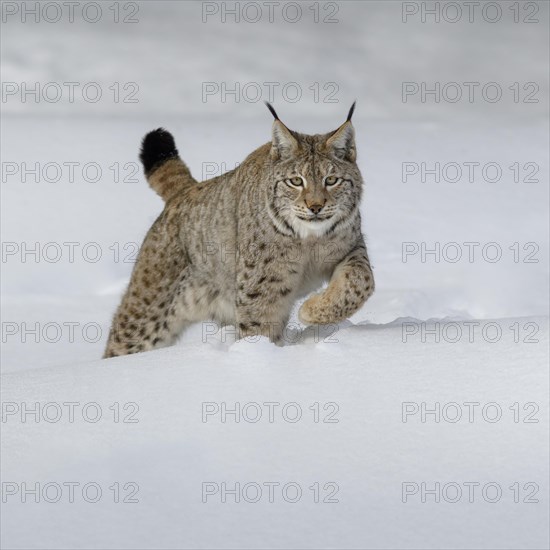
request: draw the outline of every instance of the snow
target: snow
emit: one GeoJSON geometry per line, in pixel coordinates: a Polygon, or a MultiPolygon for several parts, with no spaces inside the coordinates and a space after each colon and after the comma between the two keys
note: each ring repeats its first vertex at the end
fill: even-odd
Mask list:
{"type": "Polygon", "coordinates": [[[403,25],[400,2],[339,2],[339,24],[201,22],[201,3],[140,3],[139,24],[92,23],[22,24],[10,19],[2,28],[2,81],[100,83],[105,96],[96,104],[8,99],[2,103],[2,546],[6,548],[548,548],[548,5],[539,2],[541,24],[514,24],[505,3],[501,23],[422,24],[416,18],[403,25]],[[197,177],[222,164],[230,170],[254,148],[269,140],[270,117],[262,103],[201,96],[202,82],[298,82],[305,96],[296,104],[274,97],[279,115],[292,129],[314,133],[335,128],[358,98],[355,120],[360,166],[367,185],[361,214],[378,290],[361,311],[339,326],[304,330],[294,314],[287,334],[287,345],[279,349],[265,339],[235,342],[231,330],[221,331],[211,324],[193,326],[174,347],[101,362],[110,319],[133,268],[131,259],[163,202],[148,188],[140,170],[134,173],[141,136],[159,125],[170,129],[182,155],[197,177]],[[401,101],[401,82],[500,82],[505,98],[495,103],[401,101]],[[403,178],[404,163],[458,163],[463,177],[455,183],[417,174],[403,178]],[[203,499],[205,489],[257,483],[263,490],[259,502],[222,502],[220,491],[203,499]],[[463,498],[421,502],[421,484],[459,484],[463,498]],[[64,489],[58,503],[31,495],[22,503],[22,484],[57,484],[64,489]],[[508,89],[514,82],[538,82],[538,103],[514,103],[508,89]],[[139,103],[114,103],[108,86],[135,81],[139,85],[139,103]],[[337,103],[314,102],[308,87],[315,83],[337,82],[337,103]],[[280,489],[289,482],[300,484],[301,500],[287,503],[280,489]],[[92,482],[103,489],[100,501],[83,500],[81,486],[92,482]],[[311,488],[320,483],[321,500],[338,484],[337,503],[315,502],[311,488]],[[537,181],[514,182],[513,164],[519,163],[522,180],[535,162],[537,181]],[[494,162],[503,171],[499,181],[485,179],[480,169],[494,162]],[[136,486],[138,503],[114,502],[114,482],[123,500],[136,486]],[[38,181],[21,175],[22,162],[41,171],[38,181]],[[428,414],[423,423],[420,409],[440,404],[439,422],[428,414]],[[492,489],[481,492],[487,482],[503,489],[499,502],[490,502],[492,489]],[[82,172],[84,164],[97,163],[102,177],[82,172]],[[220,411],[240,404],[239,422],[220,411]],[[63,483],[78,482],[73,503],[63,483]],[[476,162],[474,181],[468,181],[468,163],[476,162]],[[432,250],[439,242],[439,261],[420,247],[432,250]],[[39,405],[38,418],[20,411],[39,405]],[[79,162],[72,181],[66,163],[79,162]],[[403,488],[419,486],[403,503],[403,488]],[[468,502],[468,484],[476,483],[473,502],[468,502]],[[266,483],[277,482],[271,503],[266,483]],[[51,162],[63,167],[57,182],[51,162]],[[514,503],[514,483],[519,483],[519,501],[514,503]],[[297,403],[303,416],[292,423],[297,403]],[[462,417],[452,422],[458,403],[462,417]]]}
{"type": "MultiPolygon", "coordinates": [[[[96,482],[105,491],[99,503],[84,503],[78,492],[74,503],[21,503],[20,496],[12,496],[4,507],[3,540],[16,541],[15,548],[44,547],[44,532],[49,547],[124,548],[289,548],[331,547],[358,548],[441,548],[452,542],[456,547],[543,548],[544,539],[547,436],[546,373],[543,369],[548,341],[544,336],[539,344],[515,345],[510,337],[496,344],[404,343],[398,323],[388,326],[357,325],[338,332],[337,342],[275,348],[267,342],[233,344],[228,347],[198,343],[131,357],[39,369],[4,375],[3,402],[77,403],[74,423],[70,424],[66,408],[56,424],[14,414],[4,423],[4,480],[96,482]],[[473,503],[421,503],[418,496],[402,504],[401,483],[470,482],[497,483],[504,489],[500,503],[486,503],[477,492],[473,503]],[[257,503],[222,501],[219,494],[201,502],[203,481],[232,486],[236,483],[297,482],[305,493],[299,503],[286,503],[278,492],[270,504],[265,496],[257,503]],[[421,422],[418,414],[402,422],[402,402],[476,403],[473,422],[421,422]],[[115,481],[139,484],[138,504],[114,504],[109,488],[115,481]],[[515,483],[538,482],[540,504],[515,504],[509,486],[515,483]],[[515,423],[508,407],[514,403],[539,402],[538,423],[515,423]],[[338,503],[313,503],[310,485],[334,481],[339,486],[338,503]],[[114,423],[110,407],[114,403],[138,403],[137,423],[114,423]],[[203,403],[223,403],[231,410],[240,402],[243,411],[237,424],[232,415],[211,414],[203,422],[203,403]],[[335,410],[321,407],[330,402],[338,404],[337,423],[315,422],[310,406],[320,402],[322,420],[335,410]],[[484,420],[481,407],[490,402],[502,404],[502,419],[494,424],[484,420]],[[97,423],[83,421],[82,412],[85,403],[97,403],[105,416],[97,423]],[[284,419],[282,409],[288,403],[299,403],[304,416],[295,424],[284,419]],[[262,417],[256,424],[245,419],[256,419],[257,406],[262,408],[262,417]],[[277,403],[270,423],[267,403],[277,403]]],[[[287,419],[295,418],[295,408],[287,408],[287,419]]],[[[536,318],[545,334],[548,321],[536,318]]],[[[86,413],[94,419],[95,408],[86,413]]]]}

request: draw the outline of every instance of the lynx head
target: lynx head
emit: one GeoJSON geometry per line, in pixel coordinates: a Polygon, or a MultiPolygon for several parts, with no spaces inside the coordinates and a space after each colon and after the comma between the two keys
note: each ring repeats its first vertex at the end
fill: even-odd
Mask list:
{"type": "Polygon", "coordinates": [[[273,124],[270,157],[273,176],[269,184],[267,200],[268,212],[276,227],[283,233],[297,236],[301,238],[318,237],[335,232],[353,222],[357,215],[362,189],[362,178],[356,162],[355,137],[351,119],[355,106],[355,102],[350,110],[346,121],[336,130],[323,135],[306,135],[289,130],[279,119],[272,106],[267,104],[275,119],[273,124]]]}

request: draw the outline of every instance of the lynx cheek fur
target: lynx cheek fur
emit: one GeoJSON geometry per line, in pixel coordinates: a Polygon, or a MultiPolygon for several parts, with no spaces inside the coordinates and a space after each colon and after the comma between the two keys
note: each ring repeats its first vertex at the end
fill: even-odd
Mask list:
{"type": "Polygon", "coordinates": [[[172,344],[185,328],[192,323],[212,319],[223,325],[236,325],[240,337],[262,334],[280,345],[294,302],[329,280],[328,287],[305,301],[299,311],[299,319],[306,324],[326,324],[339,322],[355,313],[374,291],[374,280],[361,231],[359,208],[362,190],[362,178],[357,165],[354,132],[351,120],[355,104],[351,107],[347,120],[336,130],[324,135],[305,135],[289,130],[278,118],[272,106],[267,104],[274,117],[271,141],[252,152],[238,168],[211,180],[197,182],[179,156],[172,135],[161,128],[145,135],[140,156],[149,184],[167,203],[146,236],[126,292],[114,317],[104,358],[150,350],[172,344]]]}

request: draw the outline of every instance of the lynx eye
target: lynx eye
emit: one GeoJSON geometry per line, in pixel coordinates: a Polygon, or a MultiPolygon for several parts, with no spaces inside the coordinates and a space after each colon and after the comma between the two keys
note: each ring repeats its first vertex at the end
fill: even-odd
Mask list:
{"type": "Polygon", "coordinates": [[[328,187],[336,185],[340,180],[341,179],[335,176],[327,176],[325,179],[325,185],[328,187]]]}
{"type": "Polygon", "coordinates": [[[284,181],[290,186],[293,187],[303,187],[304,181],[302,177],[297,176],[297,177],[290,178],[284,181]]]}

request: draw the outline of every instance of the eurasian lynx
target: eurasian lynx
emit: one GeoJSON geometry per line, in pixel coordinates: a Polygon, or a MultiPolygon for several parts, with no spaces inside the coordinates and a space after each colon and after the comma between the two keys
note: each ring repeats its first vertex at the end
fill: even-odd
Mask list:
{"type": "Polygon", "coordinates": [[[357,165],[354,132],[351,120],[355,104],[351,107],[347,120],[336,130],[324,135],[306,135],[289,130],[279,119],[273,108],[267,104],[273,115],[272,141],[255,150],[235,169],[221,176],[202,182],[197,182],[179,156],[172,135],[161,128],[145,135],[140,156],[149,184],[167,203],[145,238],[127,290],[114,317],[104,358],[150,350],[172,344],[188,324],[212,319],[223,325],[235,325],[240,337],[262,334],[280,345],[294,302],[329,280],[328,286],[323,291],[308,298],[299,309],[299,319],[306,324],[336,323],[354,314],[374,291],[374,280],[361,231],[359,207],[362,191],[362,178],[357,165]]]}

